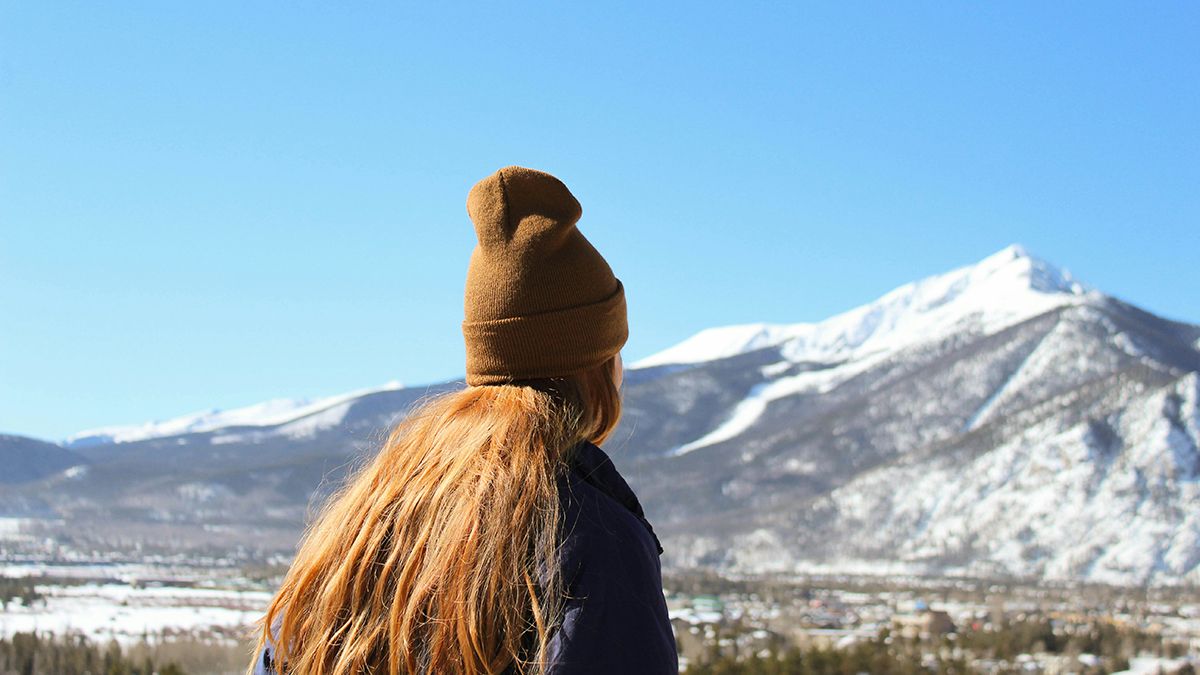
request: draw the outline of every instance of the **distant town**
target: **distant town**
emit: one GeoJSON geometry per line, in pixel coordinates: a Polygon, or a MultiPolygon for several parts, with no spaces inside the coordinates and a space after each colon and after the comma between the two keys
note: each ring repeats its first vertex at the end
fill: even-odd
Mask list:
{"type": "MultiPolygon", "coordinates": [[[[894,578],[835,576],[731,578],[701,571],[665,573],[664,590],[679,648],[681,673],[1030,673],[1092,675],[1115,673],[1193,673],[1200,664],[1200,590],[1180,587],[1134,589],[1096,585],[1025,585],[997,580],[894,578]]],[[[138,560],[104,556],[56,559],[19,552],[9,543],[1,556],[0,672],[27,672],[17,660],[45,651],[93,650],[78,657],[130,663],[125,673],[217,674],[241,672],[249,655],[252,631],[288,563],[283,559],[256,565],[229,558],[187,559],[161,557],[138,560]]]]}
{"type": "Polygon", "coordinates": [[[1193,673],[1200,662],[1200,594],[1194,588],[1128,589],[1096,585],[1028,586],[1004,582],[961,579],[889,579],[842,577],[731,580],[701,573],[668,576],[668,601],[680,649],[682,673],[1004,673],[1089,674],[1131,672],[1193,673]]]}

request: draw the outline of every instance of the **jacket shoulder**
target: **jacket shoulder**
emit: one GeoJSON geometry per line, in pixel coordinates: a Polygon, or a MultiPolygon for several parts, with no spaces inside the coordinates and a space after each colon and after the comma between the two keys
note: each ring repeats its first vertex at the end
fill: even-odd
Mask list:
{"type": "Polygon", "coordinates": [[[638,516],[590,483],[574,475],[560,482],[560,500],[562,504],[562,533],[560,553],[564,575],[568,580],[586,560],[590,566],[621,563],[619,567],[627,574],[645,567],[645,562],[652,559],[657,563],[659,552],[657,539],[638,516]],[[636,560],[644,564],[635,566],[629,564],[636,560]]]}
{"type": "MultiPolygon", "coordinates": [[[[656,554],[664,552],[661,544],[636,495],[607,454],[595,444],[585,440],[570,449],[567,456],[568,475],[564,485],[559,485],[565,494],[564,512],[570,512],[575,509],[607,514],[610,520],[621,522],[628,526],[635,522],[639,524],[653,543],[656,554]]],[[[631,535],[641,539],[643,534],[635,529],[631,535]]]]}
{"type": "Polygon", "coordinates": [[[677,672],[676,645],[663,594],[658,541],[627,485],[612,486],[614,478],[603,465],[591,477],[577,466],[560,481],[560,495],[563,505],[563,537],[558,559],[566,596],[562,623],[552,638],[548,655],[552,666],[548,672],[554,675],[593,673],[665,674],[677,672]]]}

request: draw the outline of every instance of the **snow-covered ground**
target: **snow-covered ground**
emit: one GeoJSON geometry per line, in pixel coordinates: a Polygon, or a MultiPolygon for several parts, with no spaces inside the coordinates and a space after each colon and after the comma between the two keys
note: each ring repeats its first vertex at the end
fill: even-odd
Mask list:
{"type": "Polygon", "coordinates": [[[61,633],[80,632],[93,639],[133,644],[147,637],[188,636],[213,640],[237,640],[247,635],[270,602],[273,593],[243,579],[234,570],[125,563],[82,564],[47,564],[35,563],[0,564],[0,578],[34,578],[36,591],[44,597],[26,606],[18,599],[11,600],[0,614],[0,636],[32,631],[61,633]],[[56,579],[56,583],[44,583],[44,579],[56,579]]]}
{"type": "Polygon", "coordinates": [[[55,633],[80,632],[96,640],[114,639],[125,644],[139,643],[144,637],[166,634],[184,634],[220,639],[233,639],[246,633],[261,615],[271,597],[268,592],[171,587],[136,588],[126,584],[111,583],[97,584],[90,583],[76,586],[38,585],[37,590],[46,596],[45,603],[37,602],[30,608],[13,601],[0,616],[0,634],[7,636],[17,632],[50,631],[55,633]]]}
{"type": "Polygon", "coordinates": [[[0,517],[0,541],[8,541],[19,540],[23,538],[22,529],[27,519],[11,517],[0,517]]]}
{"type": "Polygon", "coordinates": [[[1137,657],[1130,660],[1130,669],[1116,672],[1112,675],[1156,675],[1160,673],[1174,673],[1189,665],[1194,666],[1195,660],[1187,658],[1170,659],[1158,657],[1137,657]]]}

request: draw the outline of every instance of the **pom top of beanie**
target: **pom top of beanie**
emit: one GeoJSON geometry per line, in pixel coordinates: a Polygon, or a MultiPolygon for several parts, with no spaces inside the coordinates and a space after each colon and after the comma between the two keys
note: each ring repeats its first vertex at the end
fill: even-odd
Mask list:
{"type": "Polygon", "coordinates": [[[510,165],[479,181],[468,193],[467,210],[479,239],[469,263],[465,296],[463,330],[467,351],[467,384],[493,384],[531,378],[571,374],[600,363],[620,350],[628,336],[623,286],[604,259],[576,227],[583,209],[564,183],[548,173],[510,165]]]}
{"type": "Polygon", "coordinates": [[[547,173],[518,166],[510,166],[499,170],[476,184],[468,194],[467,209],[481,244],[501,245],[517,237],[531,237],[553,231],[561,237],[569,234],[569,226],[575,224],[582,215],[582,207],[569,190],[559,179],[547,173]]]}

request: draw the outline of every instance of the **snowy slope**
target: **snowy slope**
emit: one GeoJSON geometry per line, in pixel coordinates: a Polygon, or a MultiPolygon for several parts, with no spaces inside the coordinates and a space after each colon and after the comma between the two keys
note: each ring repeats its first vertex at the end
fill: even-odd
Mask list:
{"type": "Polygon", "coordinates": [[[193,433],[210,432],[233,427],[272,427],[288,425],[285,433],[302,433],[338,425],[354,400],[373,393],[401,389],[402,385],[395,380],[380,387],[360,390],[315,400],[305,399],[277,399],[230,410],[211,409],[163,421],[156,421],[135,425],[106,427],[83,431],[72,435],[63,441],[63,447],[81,447],[111,443],[125,443],[193,433]]]}
{"type": "Polygon", "coordinates": [[[632,368],[708,361],[770,346],[783,345],[785,357],[793,361],[829,362],[856,359],[900,349],[931,336],[938,336],[954,330],[969,329],[976,332],[991,332],[1062,305],[1079,302],[1091,292],[1065,271],[1028,254],[1021,246],[1012,245],[972,265],[896,288],[877,300],[818,323],[738,325],[706,329],[680,343],[630,364],[632,368]]]}
{"type": "MultiPolygon", "coordinates": [[[[1071,278],[1070,274],[1030,255],[1016,244],[999,251],[976,264],[902,286],[871,303],[816,324],[730,326],[703,331],[682,343],[637,362],[634,367],[701,362],[775,345],[786,361],[794,363],[825,363],[830,367],[775,379],[755,387],[721,425],[706,434],[667,451],[674,457],[730,439],[752,427],[771,401],[800,394],[827,391],[885,361],[897,352],[956,333],[987,335],[1059,307],[1079,304],[1102,297],[1071,278]]],[[[784,362],[774,368],[783,371],[784,362]]]]}
{"type": "Polygon", "coordinates": [[[1106,417],[1067,425],[1055,416],[1029,428],[966,464],[948,461],[885,465],[833,491],[827,499],[838,513],[837,527],[857,534],[850,548],[860,557],[885,550],[901,561],[918,562],[968,556],[975,572],[1003,572],[1054,579],[1080,579],[1116,583],[1141,583],[1169,579],[1200,583],[1200,377],[1191,372],[1170,385],[1132,398],[1126,407],[1106,417]]]}

